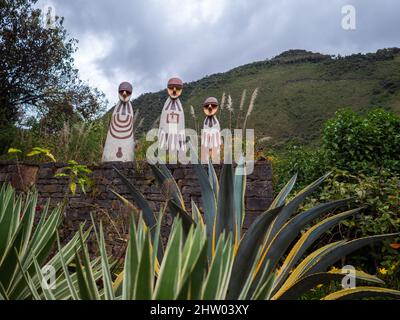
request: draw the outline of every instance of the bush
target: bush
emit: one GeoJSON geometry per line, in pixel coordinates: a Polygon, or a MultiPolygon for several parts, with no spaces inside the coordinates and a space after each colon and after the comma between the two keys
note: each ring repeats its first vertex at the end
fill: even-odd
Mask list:
{"type": "MultiPolygon", "coordinates": [[[[348,197],[354,198],[354,203],[348,208],[366,206],[359,217],[345,222],[322,240],[325,244],[333,238],[358,237],[384,232],[400,232],[400,117],[380,109],[373,110],[363,116],[358,115],[350,110],[346,109],[338,112],[335,117],[326,123],[323,133],[322,146],[315,148],[306,147],[291,144],[285,152],[275,157],[274,168],[276,182],[279,187],[293,174],[297,172],[299,177],[300,188],[314,180],[324,172],[333,170],[333,175],[327,180],[328,182],[322,190],[319,198],[311,198],[303,209],[314,206],[318,203],[348,197]]],[[[390,247],[390,242],[386,242],[382,247],[374,249],[374,258],[367,260],[362,253],[356,257],[352,257],[351,262],[365,268],[372,265],[375,270],[370,271],[384,270],[385,277],[395,279],[400,273],[399,268],[400,252],[390,247]]],[[[400,283],[396,281],[391,285],[399,289],[400,283]]]]}
{"type": "MultiPolygon", "coordinates": [[[[103,147],[106,137],[108,128],[104,120],[101,119],[91,123],[81,122],[70,123],[65,122],[61,130],[51,133],[45,132],[39,125],[33,126],[28,130],[20,129],[16,131],[9,146],[20,149],[25,153],[35,147],[39,146],[51,150],[57,160],[61,162],[66,162],[71,159],[90,164],[98,163],[101,158],[103,147]]],[[[7,159],[8,155],[3,155],[2,158],[7,159]]],[[[23,158],[20,160],[28,160],[23,158]]],[[[2,152],[7,152],[7,149],[2,152]]]]}
{"type": "Polygon", "coordinates": [[[325,159],[325,154],[322,149],[318,148],[314,149],[309,147],[301,146],[295,143],[290,143],[286,148],[286,150],[282,153],[269,158],[273,165],[274,171],[274,180],[275,190],[280,190],[293,175],[297,174],[299,183],[298,186],[298,190],[328,171],[325,159]]]}
{"type": "MultiPolygon", "coordinates": [[[[329,201],[346,198],[354,198],[352,205],[348,208],[357,207],[365,207],[361,214],[349,220],[343,222],[340,228],[336,229],[322,240],[324,244],[334,238],[344,238],[361,237],[381,233],[395,233],[400,231],[400,218],[399,214],[400,204],[400,178],[392,175],[386,171],[382,171],[379,175],[366,175],[362,174],[354,175],[347,171],[335,169],[332,175],[328,179],[318,198],[310,198],[309,201],[302,209],[308,209],[321,202],[329,201]]],[[[384,268],[390,270],[395,273],[399,272],[396,262],[400,260],[400,252],[390,247],[392,243],[397,241],[386,241],[383,246],[372,248],[373,254],[367,259],[364,252],[350,258],[350,263],[355,264],[370,272],[376,272],[378,267],[384,268]]],[[[400,238],[397,238],[398,243],[400,238]]]]}
{"type": "Polygon", "coordinates": [[[370,112],[363,117],[358,115],[349,109],[345,109],[338,112],[335,117],[326,123],[323,134],[323,150],[326,154],[328,165],[335,166],[342,169],[354,171],[362,170],[373,171],[377,168],[384,168],[395,172],[400,173],[400,117],[393,114],[382,109],[377,109],[370,112]]]}

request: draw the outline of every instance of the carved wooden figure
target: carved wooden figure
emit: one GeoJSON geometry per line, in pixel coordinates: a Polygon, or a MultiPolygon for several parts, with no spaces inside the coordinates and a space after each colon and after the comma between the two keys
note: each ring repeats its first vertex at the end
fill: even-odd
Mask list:
{"type": "Polygon", "coordinates": [[[203,105],[203,110],[206,116],[202,132],[201,143],[201,159],[202,163],[208,163],[210,156],[214,164],[220,162],[220,150],[222,143],[220,125],[216,115],[219,108],[218,100],[214,97],[210,97],[206,99],[203,105]]]}
{"type": "Polygon", "coordinates": [[[122,82],[119,87],[119,98],[120,100],[115,107],[113,112],[107,137],[103,153],[102,162],[109,162],[118,161],[125,162],[129,162],[134,160],[134,150],[135,146],[134,135],[134,116],[132,104],[130,100],[132,93],[132,85],[127,82],[122,82]]]}
{"type": "Polygon", "coordinates": [[[181,96],[183,88],[183,83],[181,79],[177,78],[171,78],[168,82],[168,86],[167,88],[169,96],[164,105],[161,116],[158,138],[161,149],[175,151],[185,151],[185,120],[183,108],[179,98],[181,96]]]}

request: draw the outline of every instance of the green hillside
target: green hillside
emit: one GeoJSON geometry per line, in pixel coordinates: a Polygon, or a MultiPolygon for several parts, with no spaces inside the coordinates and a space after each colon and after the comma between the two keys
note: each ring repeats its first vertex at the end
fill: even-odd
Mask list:
{"type": "MultiPolygon", "coordinates": [[[[202,121],[204,117],[201,106],[206,97],[211,96],[221,97],[223,92],[232,96],[235,113],[233,117],[236,124],[241,95],[244,88],[248,90],[246,108],[251,94],[256,87],[260,89],[254,112],[249,119],[248,128],[255,128],[257,138],[271,137],[270,144],[277,146],[294,137],[305,142],[311,141],[319,136],[323,122],[341,108],[348,107],[360,112],[379,106],[400,114],[400,48],[380,50],[370,54],[358,54],[345,57],[336,57],[299,50],[287,51],[272,59],[253,63],[238,67],[227,72],[208,76],[198,81],[185,84],[185,88],[182,101],[185,108],[187,127],[195,128],[193,119],[190,113],[190,105],[194,106],[198,118],[202,121]]],[[[143,94],[134,101],[134,105],[139,108],[141,117],[144,117],[144,129],[149,129],[160,114],[166,95],[165,90],[154,93],[143,94]]],[[[225,110],[220,117],[222,124],[227,125],[228,114],[225,110]]]]}

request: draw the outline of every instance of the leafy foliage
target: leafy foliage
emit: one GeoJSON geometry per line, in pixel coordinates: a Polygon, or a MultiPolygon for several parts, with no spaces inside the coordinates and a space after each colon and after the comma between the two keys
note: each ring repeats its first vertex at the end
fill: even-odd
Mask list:
{"type": "Polygon", "coordinates": [[[63,167],[60,172],[55,175],[56,178],[68,178],[69,182],[69,189],[72,195],[75,196],[78,185],[82,191],[86,194],[87,188],[93,186],[93,182],[89,176],[92,172],[86,165],[82,165],[73,160],[68,161],[68,166],[63,167]]]}
{"type": "MultiPolygon", "coordinates": [[[[312,207],[324,200],[329,201],[349,197],[354,199],[353,205],[347,208],[364,207],[360,215],[343,223],[332,233],[321,239],[321,245],[332,239],[339,239],[345,236],[349,237],[366,236],[378,233],[400,232],[399,172],[400,164],[399,157],[400,117],[380,109],[373,110],[362,117],[347,109],[337,113],[336,117],[328,121],[324,130],[323,143],[321,147],[301,147],[294,145],[290,146],[287,152],[273,157],[276,179],[278,184],[284,184],[279,178],[284,177],[288,178],[294,171],[299,173],[300,187],[308,183],[322,172],[333,169],[333,173],[321,190],[320,198],[311,198],[302,208],[306,209],[312,207]]],[[[351,263],[362,266],[370,272],[377,272],[377,265],[389,272],[393,278],[400,272],[397,262],[399,258],[399,251],[390,245],[394,242],[385,241],[383,246],[373,249],[373,255],[367,258],[363,252],[355,256],[351,263]]],[[[397,281],[391,281],[393,287],[400,288],[397,281]]]]}
{"type": "MultiPolygon", "coordinates": [[[[55,299],[63,299],[67,298],[66,294],[67,282],[61,271],[64,265],[68,265],[74,257],[75,252],[79,252],[81,248],[78,235],[74,236],[62,249],[62,255],[58,253],[50,255],[57,238],[57,230],[61,222],[61,207],[58,206],[50,212],[48,203],[44,206],[37,205],[38,196],[36,191],[29,192],[26,197],[18,196],[12,187],[4,185],[0,187],[0,297],[13,300],[32,299],[44,299],[50,296],[55,299]],[[53,291],[43,286],[46,267],[51,267],[54,272],[56,286],[53,291]],[[41,218],[36,219],[39,213],[41,218]],[[38,220],[36,226],[33,224],[38,220]]],[[[90,229],[81,236],[85,241],[89,235],[90,229]]],[[[76,274],[74,274],[72,283],[77,284],[76,274]]],[[[96,273],[96,262],[93,262],[92,266],[96,273]]]]}
{"type": "Polygon", "coordinates": [[[331,164],[339,168],[354,170],[367,170],[371,168],[385,168],[400,173],[400,117],[380,109],[373,110],[362,117],[348,109],[337,112],[336,117],[326,122],[323,137],[323,147],[326,152],[326,157],[331,164]]]}
{"type": "MultiPolygon", "coordinates": [[[[123,272],[116,275],[111,272],[114,263],[107,254],[102,224],[97,228],[93,223],[100,254],[99,258],[91,259],[86,242],[90,229],[83,233],[83,225],[70,242],[63,247],[58,243],[58,252],[48,261],[48,255],[57,236],[56,230],[61,220],[61,211],[59,206],[49,215],[45,206],[38,226],[33,230],[37,194],[28,194],[25,204],[22,198],[15,199],[15,192],[12,188],[3,186],[0,192],[0,232],[2,238],[0,250],[0,296],[5,299],[81,299],[85,300],[176,299],[296,299],[320,283],[328,283],[344,276],[341,272],[325,272],[327,268],[342,257],[367,245],[395,236],[394,234],[366,237],[350,241],[340,240],[313,251],[308,250],[319,237],[336,224],[360,211],[355,210],[339,213],[324,219],[302,234],[305,225],[332,210],[346,204],[349,200],[341,200],[324,204],[296,214],[298,207],[304,199],[320,186],[327,176],[322,177],[300,192],[292,200],[286,201],[295,183],[295,176],[282,190],[269,209],[254,222],[245,234],[237,224],[243,219],[240,211],[224,210],[235,205],[234,197],[242,197],[243,184],[232,181],[233,176],[227,173],[233,168],[226,164],[219,183],[211,166],[208,175],[200,164],[198,170],[199,179],[203,179],[203,193],[211,192],[212,197],[204,197],[205,201],[212,200],[218,190],[214,206],[213,220],[204,221],[194,203],[190,214],[182,205],[180,192],[165,167],[153,168],[157,180],[169,189],[167,203],[175,218],[165,251],[159,252],[162,211],[150,228],[148,215],[154,215],[147,203],[131,184],[127,184],[143,214],[137,223],[131,218],[130,233],[123,272]],[[56,277],[55,287],[46,288],[44,271],[47,266],[54,268],[56,277]],[[221,183],[241,186],[234,191],[234,196],[224,192],[230,188],[221,183]],[[222,207],[216,205],[221,201],[220,197],[231,205],[222,207]],[[74,272],[67,266],[74,262],[74,272]],[[210,227],[213,235],[208,236],[210,227]]],[[[326,299],[358,298],[376,296],[399,298],[400,292],[379,287],[358,287],[357,294],[345,290],[329,294],[326,299]]],[[[358,270],[355,277],[361,282],[383,284],[382,280],[358,270]]]]}
{"type": "Polygon", "coordinates": [[[30,157],[41,156],[51,160],[52,162],[56,162],[56,160],[54,156],[49,149],[47,149],[39,147],[34,147],[27,155],[27,157],[30,157]]]}
{"type": "Polygon", "coordinates": [[[10,155],[16,155],[22,153],[22,151],[18,149],[14,148],[9,148],[8,153],[10,155]]]}
{"type": "Polygon", "coordinates": [[[41,22],[41,10],[34,8],[37,0],[4,0],[0,7],[0,69],[0,129],[1,139],[10,144],[13,135],[2,136],[7,134],[16,122],[20,122],[29,114],[46,115],[48,122],[54,125],[56,118],[63,114],[69,117],[73,115],[81,119],[89,120],[95,118],[105,107],[104,95],[97,90],[90,87],[79,79],[78,71],[74,68],[72,55],[76,50],[76,40],[68,38],[67,32],[64,27],[62,18],[57,17],[52,28],[46,28],[41,22]]]}
{"type": "MultiPolygon", "coordinates": [[[[159,257],[153,263],[150,274],[145,272],[147,287],[146,298],[181,299],[190,299],[194,297],[203,299],[293,299],[301,297],[305,292],[321,283],[328,282],[341,277],[340,273],[326,273],[326,269],[342,257],[367,245],[395,236],[396,234],[366,237],[350,241],[342,240],[327,245],[303,256],[323,234],[342,221],[356,214],[360,209],[343,212],[323,219],[304,233],[300,233],[304,227],[319,217],[346,204],[350,200],[342,200],[326,203],[297,213],[297,210],[306,197],[316,190],[327,177],[322,177],[301,191],[292,200],[286,201],[295,183],[296,177],[292,178],[279,194],[269,209],[257,218],[245,234],[240,226],[245,213],[235,210],[236,198],[242,199],[243,183],[235,183],[234,179],[243,179],[239,174],[234,175],[232,166],[224,164],[219,183],[211,164],[208,175],[201,164],[196,166],[196,171],[201,187],[205,220],[196,205],[192,201],[192,211],[188,213],[182,200],[182,196],[168,169],[162,164],[160,167],[152,167],[156,179],[165,192],[167,204],[175,220],[166,250],[160,259],[159,250],[150,250],[159,246],[159,221],[147,202],[137,189],[119,172],[120,177],[132,194],[133,199],[143,213],[144,234],[139,221],[138,231],[132,226],[129,247],[150,248],[148,253],[142,252],[142,256],[159,257]],[[189,265],[184,261],[198,261],[191,269],[182,268],[189,265]],[[143,243],[152,239],[153,246],[149,247],[143,243]],[[192,280],[190,269],[197,274],[192,280]],[[200,244],[193,241],[199,237],[200,244]],[[189,248],[196,248],[192,254],[189,248]],[[164,274],[168,274],[163,284],[164,274]],[[155,282],[154,287],[147,285],[155,282]],[[203,271],[198,276],[198,269],[203,271]],[[161,266],[158,272],[157,264],[161,266]]],[[[141,274],[135,266],[136,276],[126,274],[131,269],[127,268],[118,277],[118,286],[130,292],[138,292],[137,281],[141,280],[141,274]],[[130,279],[136,279],[136,284],[130,279]]],[[[399,292],[382,289],[372,289],[368,287],[359,294],[391,295],[396,296],[399,292]]],[[[359,271],[356,276],[359,281],[382,283],[380,279],[359,271]]],[[[126,264],[138,265],[140,254],[135,254],[133,259],[131,249],[127,249],[126,264]]],[[[126,295],[121,298],[135,298],[135,295],[126,295]]],[[[128,201],[120,196],[125,203],[128,201]]]]}

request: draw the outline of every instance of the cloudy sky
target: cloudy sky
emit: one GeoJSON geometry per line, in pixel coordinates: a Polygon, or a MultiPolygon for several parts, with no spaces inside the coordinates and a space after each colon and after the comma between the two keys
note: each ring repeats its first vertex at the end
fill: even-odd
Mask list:
{"type": "Polygon", "coordinates": [[[323,53],[344,55],[360,52],[372,52],[385,47],[400,46],[400,0],[394,0],[220,0],[114,0],[40,0],[38,4],[41,8],[48,3],[55,8],[57,15],[65,17],[65,25],[71,36],[79,40],[79,49],[75,56],[77,66],[83,79],[105,92],[111,104],[116,98],[116,88],[121,81],[129,81],[133,83],[135,96],[145,92],[157,91],[164,88],[169,77],[179,75],[186,83],[217,72],[223,72],[240,65],[272,57],[288,49],[304,49],[323,53]],[[342,8],[346,5],[353,5],[356,10],[356,30],[345,30],[342,26],[343,15],[342,8]]]}

